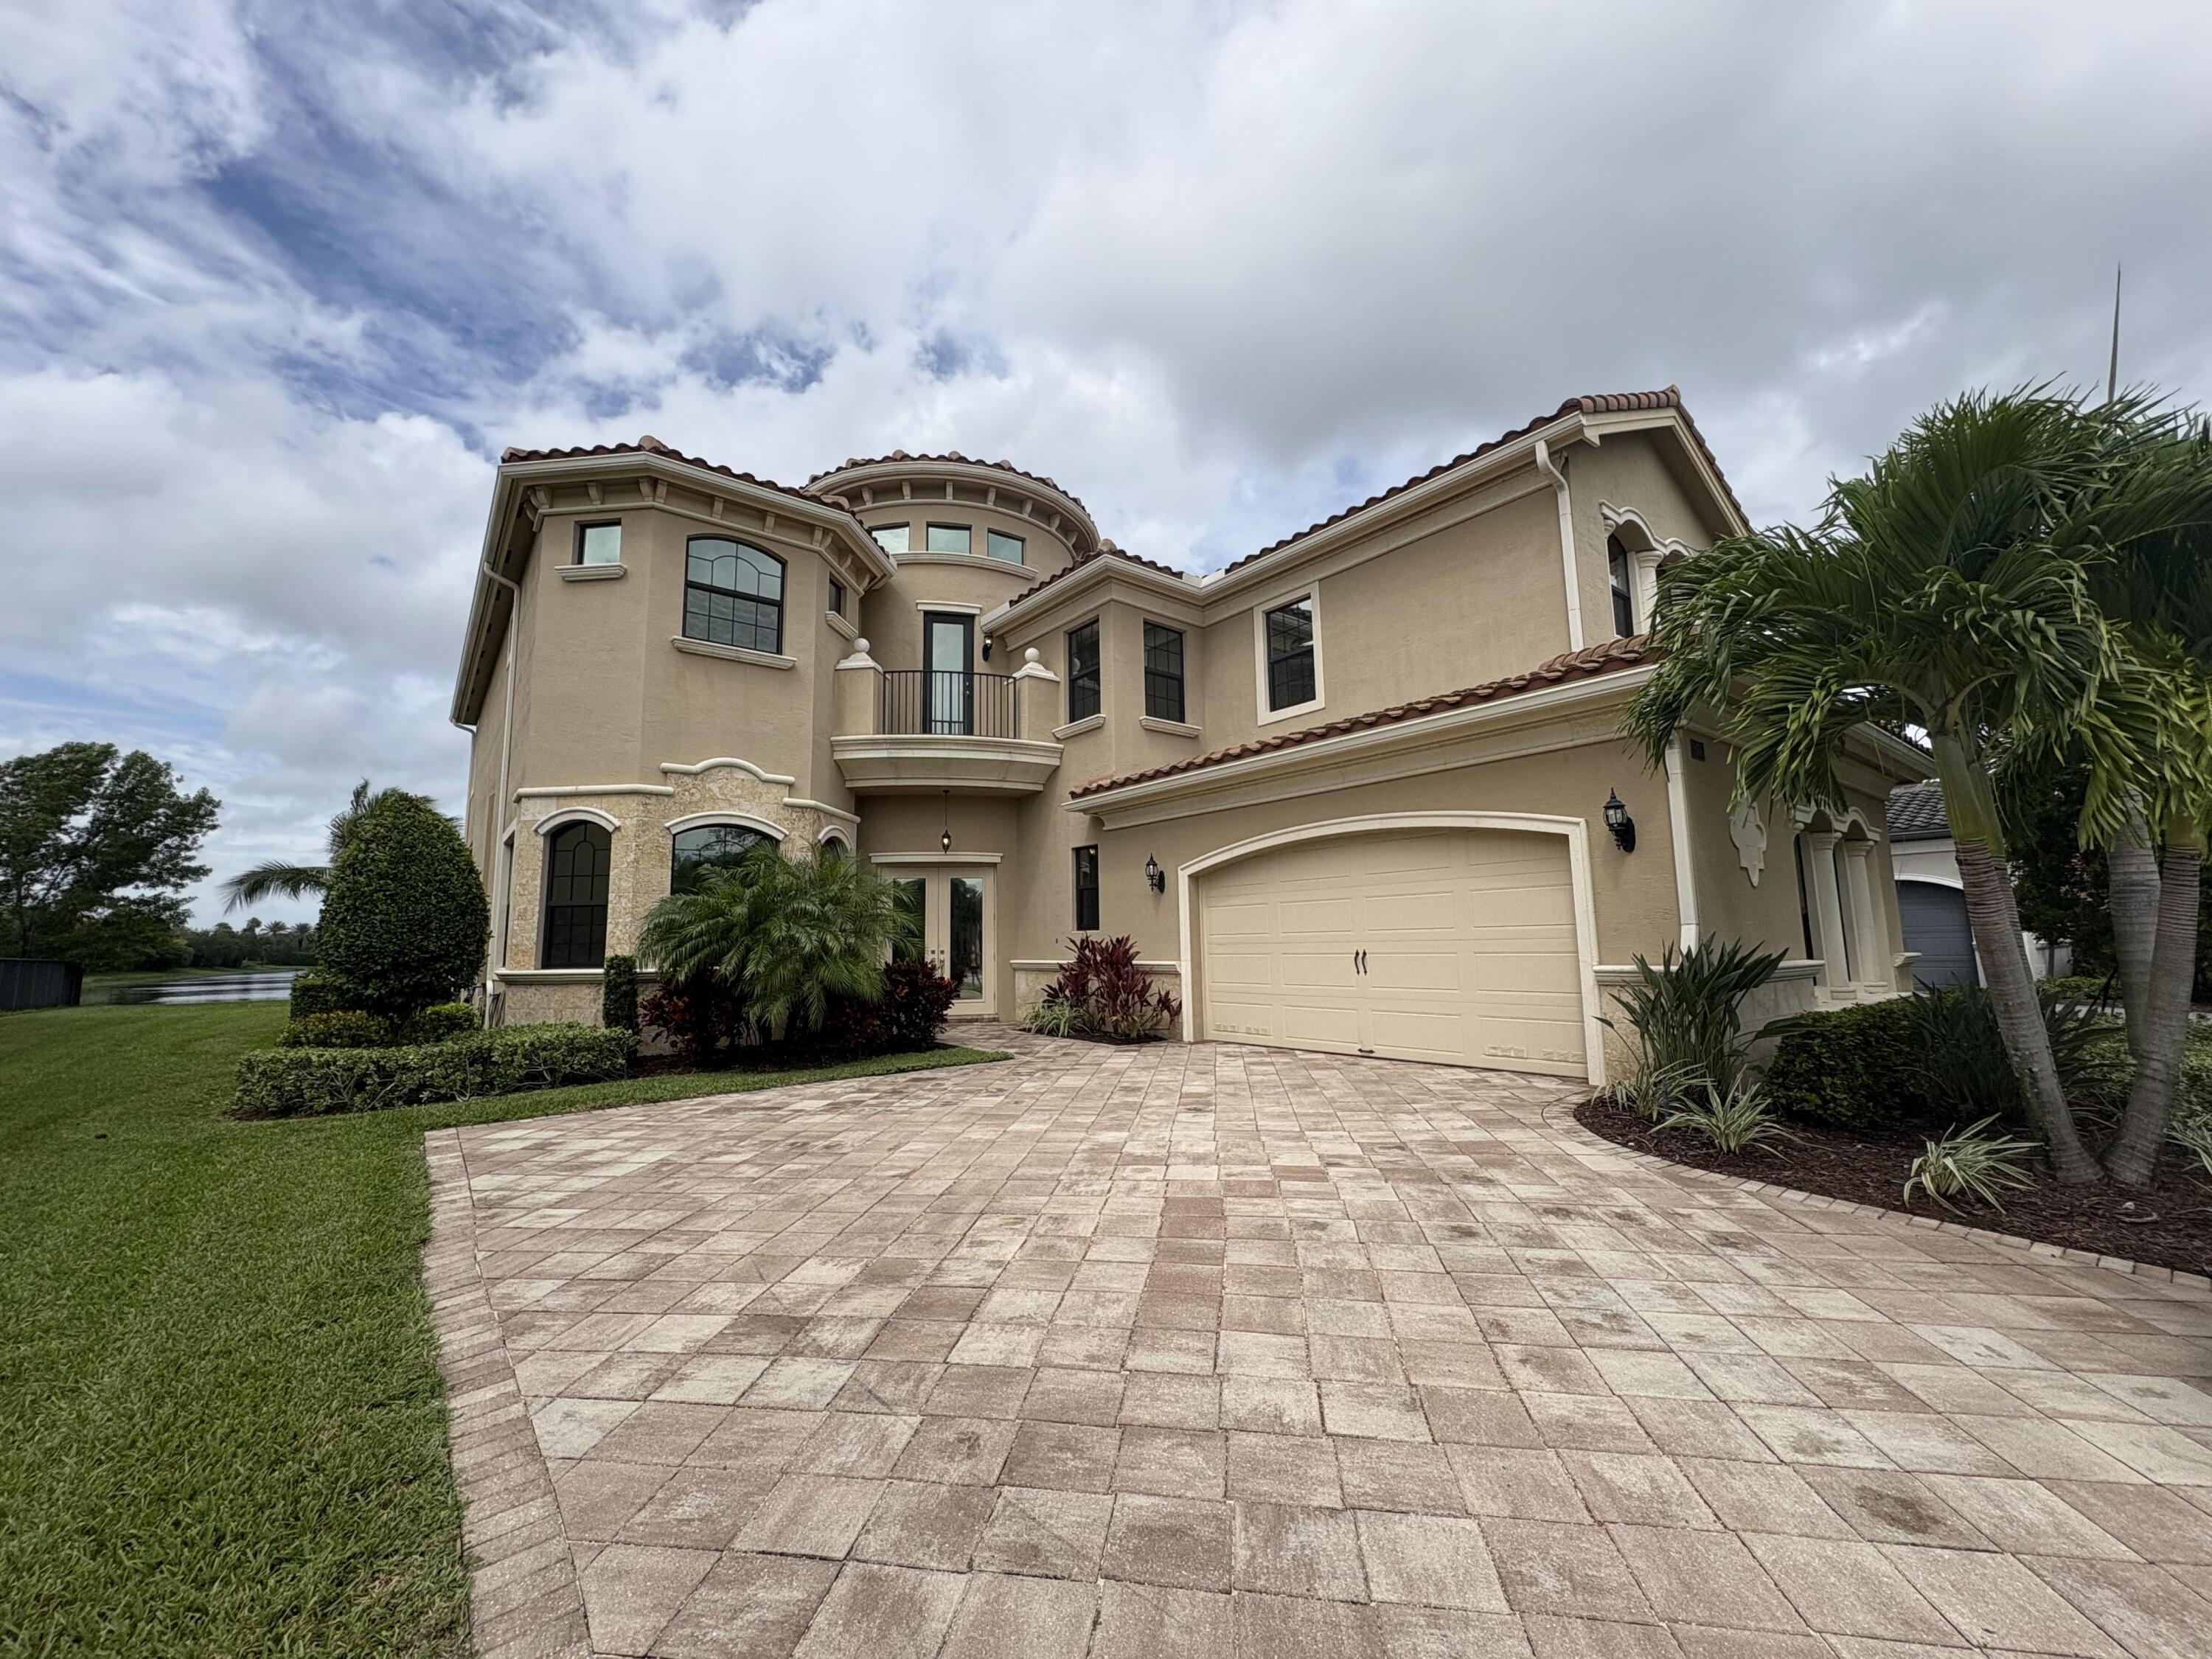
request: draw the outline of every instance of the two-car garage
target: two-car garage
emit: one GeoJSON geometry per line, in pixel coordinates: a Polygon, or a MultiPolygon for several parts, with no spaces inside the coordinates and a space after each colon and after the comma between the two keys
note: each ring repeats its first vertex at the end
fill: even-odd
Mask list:
{"type": "Polygon", "coordinates": [[[1583,1077],[1588,1073],[1587,917],[1577,896],[1574,837],[1566,833],[1437,823],[1395,828],[1381,820],[1364,830],[1344,824],[1272,838],[1280,844],[1230,851],[1191,866],[1193,1034],[1198,1037],[1583,1077]]]}

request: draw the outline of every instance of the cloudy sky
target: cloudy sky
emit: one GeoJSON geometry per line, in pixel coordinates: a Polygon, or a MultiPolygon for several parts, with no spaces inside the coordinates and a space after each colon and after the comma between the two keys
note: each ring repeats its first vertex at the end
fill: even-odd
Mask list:
{"type": "Polygon", "coordinates": [[[2103,376],[2113,262],[2127,263],[2123,377],[2211,395],[2212,15],[2199,0],[2166,4],[1482,3],[969,0],[387,0],[375,6],[174,0],[8,0],[0,8],[0,489],[9,599],[0,609],[0,755],[88,738],[149,748],[224,799],[216,875],[267,855],[313,855],[325,817],[362,775],[458,801],[466,740],[444,717],[494,459],[501,448],[657,435],[683,449],[791,482],[851,454],[951,447],[1054,475],[1123,546],[1196,569],[1214,567],[1579,392],[1679,384],[1755,519],[1798,516],[1922,405],[1968,384],[2103,376]]]}

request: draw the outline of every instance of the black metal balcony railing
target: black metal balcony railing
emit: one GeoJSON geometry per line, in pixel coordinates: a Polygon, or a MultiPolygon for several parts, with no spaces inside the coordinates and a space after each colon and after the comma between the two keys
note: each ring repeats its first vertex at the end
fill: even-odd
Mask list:
{"type": "Polygon", "coordinates": [[[1015,739],[1020,736],[1017,687],[1012,676],[950,671],[913,670],[884,672],[879,696],[878,731],[883,733],[971,736],[1015,739]]]}

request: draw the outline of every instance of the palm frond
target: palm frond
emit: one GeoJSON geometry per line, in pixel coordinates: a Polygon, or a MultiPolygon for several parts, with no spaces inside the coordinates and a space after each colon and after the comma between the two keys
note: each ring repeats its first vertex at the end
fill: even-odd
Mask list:
{"type": "Polygon", "coordinates": [[[296,865],[272,860],[250,868],[221,884],[220,890],[225,896],[225,911],[235,910],[274,897],[298,899],[325,893],[331,873],[327,866],[296,865]]]}

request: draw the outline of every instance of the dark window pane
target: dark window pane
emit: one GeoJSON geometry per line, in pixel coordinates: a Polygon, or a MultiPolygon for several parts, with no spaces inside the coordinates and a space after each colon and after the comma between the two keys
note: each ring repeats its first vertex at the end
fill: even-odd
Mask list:
{"type": "Polygon", "coordinates": [[[1184,636],[1181,631],[1148,622],[1144,626],[1144,656],[1146,714],[1152,718],[1182,722],[1185,718],[1184,672],[1184,636]]]}
{"type": "Polygon", "coordinates": [[[983,918],[982,882],[977,878],[953,877],[949,879],[949,927],[947,976],[954,981],[962,1000],[981,996],[983,918]]]}
{"type": "Polygon", "coordinates": [[[1265,623],[1267,659],[1268,706],[1271,712],[1314,701],[1316,693],[1311,599],[1305,597],[1266,614],[1265,623]]]}
{"type": "Polygon", "coordinates": [[[741,825],[699,825],[677,832],[672,838],[672,893],[690,893],[702,890],[708,872],[732,868],[755,848],[770,842],[770,836],[741,825]]]}
{"type": "Polygon", "coordinates": [[[717,538],[696,538],[688,544],[684,624],[685,637],[771,653],[780,653],[784,567],[775,556],[749,545],[717,538]]]}
{"type": "Polygon", "coordinates": [[[842,617],[845,613],[847,593],[843,583],[833,577],[829,582],[829,608],[830,611],[842,617]]]}
{"type": "Polygon", "coordinates": [[[575,823],[557,828],[548,839],[546,897],[540,966],[549,968],[597,968],[603,965],[611,852],[610,832],[596,823],[575,823]]]}
{"type": "Polygon", "coordinates": [[[1614,628],[1617,636],[1627,637],[1635,632],[1632,558],[1617,537],[1609,537],[1607,542],[1608,578],[1614,628]]]}
{"type": "Polygon", "coordinates": [[[1099,714],[1102,705],[1099,650],[1099,624],[1095,618],[1070,631],[1066,635],[1068,671],[1067,718],[1071,723],[1099,714]]]}
{"type": "Polygon", "coordinates": [[[1099,884],[1098,848],[1093,845],[1076,848],[1073,852],[1074,866],[1075,928],[1079,931],[1094,931],[1099,927],[1099,884]]]}
{"type": "Polygon", "coordinates": [[[926,896],[927,888],[926,878],[897,878],[893,882],[895,908],[909,921],[906,934],[893,940],[892,960],[902,962],[922,960],[925,953],[926,896]]]}

